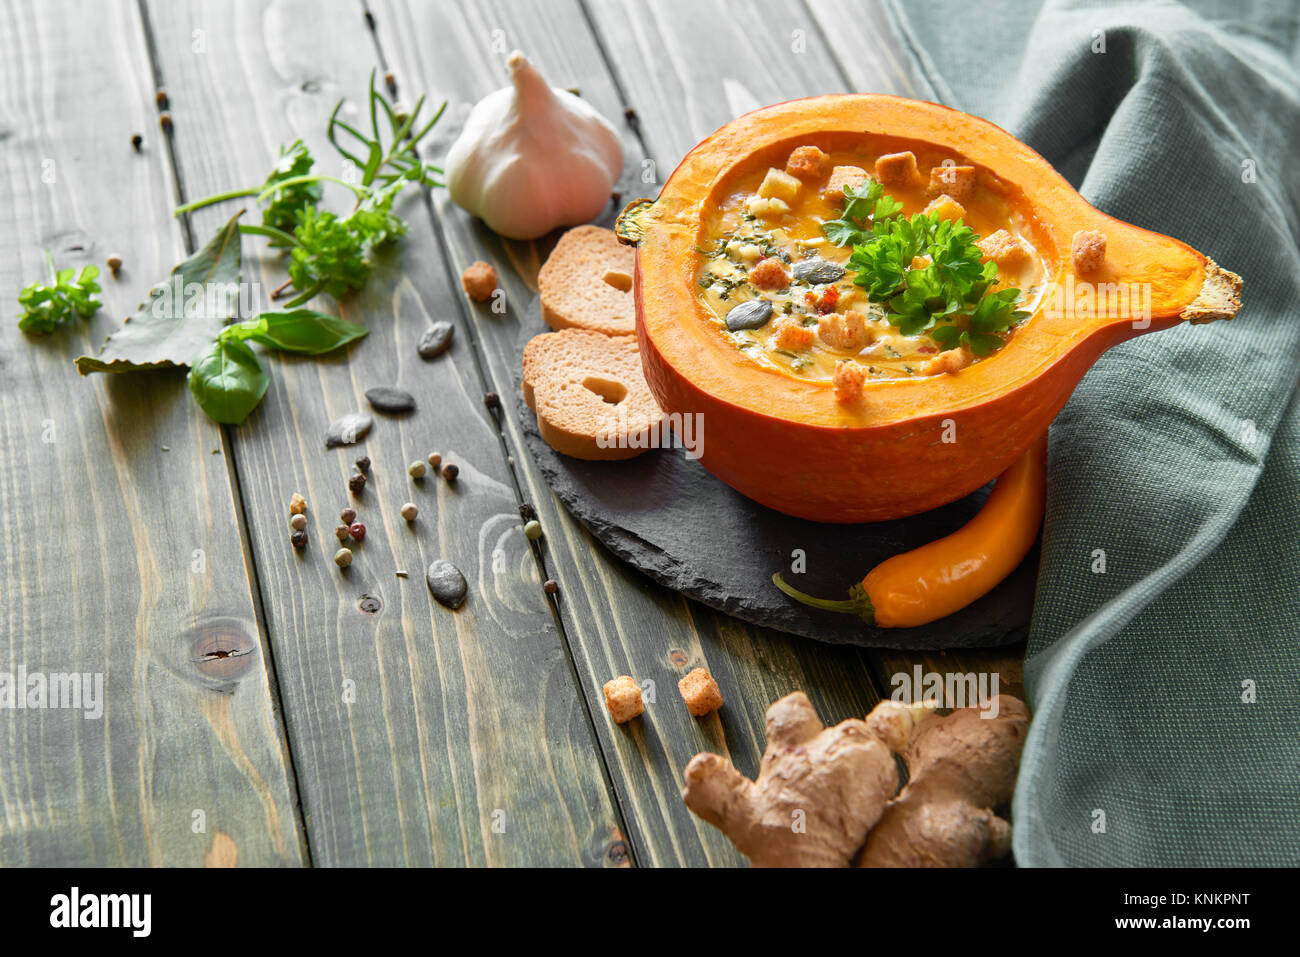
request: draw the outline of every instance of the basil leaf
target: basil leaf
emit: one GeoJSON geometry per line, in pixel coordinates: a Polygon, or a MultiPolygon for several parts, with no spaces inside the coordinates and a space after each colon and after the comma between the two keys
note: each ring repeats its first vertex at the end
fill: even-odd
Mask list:
{"type": "Polygon", "coordinates": [[[235,312],[238,303],[241,257],[237,213],[203,248],[173,269],[169,280],[154,287],[149,298],[117,331],[110,335],[97,356],[82,355],[76,359],[77,370],[83,375],[95,372],[120,372],[188,366],[196,354],[213,340],[235,312]]]}
{"type": "Polygon", "coordinates": [[[252,340],[276,349],[290,352],[315,355],[331,351],[363,337],[369,332],[367,328],[336,316],[308,309],[263,312],[255,319],[226,327],[221,334],[222,340],[252,340]]]}
{"type": "Polygon", "coordinates": [[[187,378],[189,389],[202,409],[218,423],[236,425],[242,422],[260,402],[270,382],[256,356],[248,345],[241,341],[218,338],[212,342],[210,348],[193,363],[187,378]]]}

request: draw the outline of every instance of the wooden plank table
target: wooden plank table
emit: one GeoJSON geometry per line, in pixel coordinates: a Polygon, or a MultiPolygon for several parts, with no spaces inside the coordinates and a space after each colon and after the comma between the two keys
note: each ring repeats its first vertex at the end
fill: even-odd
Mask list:
{"type": "MultiPolygon", "coordinates": [[[[1020,694],[1019,647],[931,656],[827,646],[751,626],[668,592],[608,555],[553,499],[524,447],[514,402],[493,414],[482,395],[514,389],[520,327],[547,244],[503,242],[437,192],[402,200],[410,233],[341,312],[371,330],[347,355],[317,360],[268,357],[272,385],[261,407],[241,427],[217,427],[190,401],[182,372],[79,379],[69,360],[93,348],[175,262],[202,243],[233,210],[225,205],[175,220],[175,202],[262,181],[278,146],[301,137],[324,164],[337,161],[322,133],[336,99],[358,108],[371,70],[394,73],[400,99],[450,100],[426,155],[441,156],[475,100],[503,84],[505,55],[523,48],[555,86],[574,87],[624,131],[627,194],[652,194],[690,146],[736,114],[767,102],[838,90],[916,91],[882,11],[873,3],[688,0],[408,0],[116,1],[92,6],[9,1],[0,11],[0,299],[13,307],[19,288],[43,275],[45,247],[62,267],[124,257],[121,276],[103,279],[105,308],[89,323],[34,341],[0,322],[0,511],[5,631],[0,670],[102,675],[104,715],[97,719],[62,709],[0,710],[0,864],[678,865],[743,863],[727,840],[686,812],[678,794],[682,767],[697,750],[720,750],[752,775],[763,746],[763,713],[769,701],[801,687],[828,721],[865,713],[903,670],[998,672],[1004,690],[1020,694]],[[354,450],[324,450],[324,426],[377,384],[398,384],[415,393],[421,409],[409,419],[381,420],[365,443],[374,477],[357,507],[371,531],[346,575],[329,561],[354,450]],[[645,720],[620,728],[607,719],[600,686],[619,672],[656,682],[645,720]],[[442,555],[466,571],[472,599],[454,616],[430,602],[421,569],[442,555]],[[700,722],[677,701],[676,678],[702,663],[720,680],[727,707],[700,722]],[[506,296],[503,315],[466,301],[458,272],[478,258],[495,264],[506,296]],[[457,325],[454,350],[433,364],[416,357],[414,343],[433,318],[457,325]],[[410,481],[404,465],[435,450],[461,467],[460,482],[410,481]],[[308,498],[311,545],[300,555],[288,545],[287,500],[297,491],[308,498]],[[548,534],[535,546],[521,534],[518,505],[533,503],[548,534]],[[165,88],[172,129],[160,128],[155,89],[165,88]],[[396,512],[410,498],[422,511],[410,528],[396,512]]],[[[270,290],[284,281],[283,262],[245,243],[245,278],[270,290]]]]}

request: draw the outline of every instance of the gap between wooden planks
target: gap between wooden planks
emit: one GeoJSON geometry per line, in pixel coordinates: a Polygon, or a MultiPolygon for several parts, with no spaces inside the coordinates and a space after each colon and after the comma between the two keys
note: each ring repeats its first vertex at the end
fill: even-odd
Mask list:
{"type": "Polygon", "coordinates": [[[0,299],[12,306],[20,287],[45,275],[42,246],[63,266],[100,265],[103,308],[88,324],[77,319],[41,340],[23,337],[9,313],[0,327],[0,476],[5,644],[0,669],[102,675],[103,717],[56,709],[0,711],[0,866],[203,866],[219,847],[221,861],[266,867],[303,861],[290,773],[245,566],[219,431],[189,400],[182,373],[80,379],[71,359],[94,349],[184,252],[174,220],[164,141],[158,131],[146,43],[136,4],[119,0],[86,8],[67,2],[13,6],[0,21],[0,62],[12,82],[0,83],[0,139],[5,141],[0,210],[0,299]],[[115,280],[102,265],[109,253],[120,253],[126,265],[115,280]],[[132,152],[131,134],[143,134],[143,152],[132,152]],[[235,648],[249,653],[224,659],[211,654],[235,648]]]}
{"type": "MultiPolygon", "coordinates": [[[[521,532],[512,480],[483,397],[484,387],[465,328],[450,356],[425,364],[414,346],[431,317],[446,318],[460,292],[438,261],[433,232],[421,223],[417,198],[402,208],[413,228],[399,249],[385,254],[365,292],[342,303],[342,315],[361,321],[372,331],[348,355],[315,360],[267,357],[272,386],[261,408],[234,432],[256,572],[261,585],[313,861],[326,864],[617,864],[628,860],[618,813],[531,555],[521,532]],[[400,384],[415,393],[421,410],[407,420],[380,417],[363,447],[326,452],[321,441],[329,419],[364,405],[363,389],[375,384],[400,384]],[[353,459],[364,450],[373,461],[371,481],[356,508],[370,531],[346,575],[333,566],[335,513],[351,500],[344,485],[353,459]],[[471,582],[471,601],[455,615],[430,601],[421,570],[440,555],[455,561],[471,582]],[[308,498],[311,544],[300,556],[289,549],[284,507],[294,490],[308,498]],[[462,469],[456,486],[432,477],[413,484],[404,467],[436,449],[462,469]],[[413,528],[396,513],[408,497],[422,509],[413,528]]],[[[177,173],[187,198],[262,181],[280,144],[303,138],[327,172],[338,159],[322,134],[335,98],[349,97],[345,115],[354,120],[376,58],[358,3],[155,4],[146,7],[174,117],[177,173]]],[[[245,274],[270,289],[283,274],[275,258],[248,259],[245,274]]],[[[197,237],[207,236],[233,209],[204,209],[193,218],[197,237]]]]}

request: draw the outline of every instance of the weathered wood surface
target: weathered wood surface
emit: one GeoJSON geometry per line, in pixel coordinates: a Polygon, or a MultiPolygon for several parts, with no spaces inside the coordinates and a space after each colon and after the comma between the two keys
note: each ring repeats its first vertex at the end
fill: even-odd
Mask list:
{"type": "MultiPolygon", "coordinates": [[[[661,588],[611,556],[557,505],[521,440],[515,403],[507,403],[504,426],[521,485],[534,501],[549,532],[544,548],[549,570],[561,586],[560,613],[584,691],[588,697],[639,862],[650,864],[731,864],[743,860],[720,834],[689,814],[678,797],[682,770],[692,755],[704,749],[729,753],[740,767],[754,774],[764,745],[764,713],[769,702],[795,689],[805,689],[828,720],[863,714],[879,699],[870,679],[871,658],[862,649],[826,646],[747,625],[661,588]],[[602,705],[601,685],[622,672],[655,684],[656,699],[643,720],[625,729],[612,724],[602,705]],[[682,674],[697,666],[707,667],[718,680],[728,704],[718,715],[698,722],[685,711],[675,686],[682,674]]],[[[426,90],[450,97],[448,136],[477,99],[505,83],[504,59],[514,47],[522,48],[555,86],[573,87],[624,130],[627,176],[623,190],[656,189],[673,164],[659,165],[653,185],[640,182],[645,155],[633,128],[621,122],[625,105],[607,69],[603,53],[578,4],[549,1],[529,3],[377,3],[373,5],[384,55],[411,97],[426,90]],[[454,59],[442,52],[453,47],[462,52],[454,59]]],[[[493,262],[503,280],[509,310],[501,316],[484,307],[471,310],[488,376],[501,388],[514,388],[523,341],[539,330],[523,324],[532,293],[528,286],[532,264],[544,256],[546,247],[501,241],[439,194],[435,199],[443,234],[457,270],[478,258],[493,262]]]]}
{"type": "Polygon", "coordinates": [[[291,781],[240,539],[240,507],[231,492],[223,436],[189,399],[182,374],[80,379],[71,360],[99,343],[183,254],[182,237],[171,216],[173,189],[154,105],[147,51],[135,3],[116,2],[66,9],[66,3],[0,5],[0,462],[1,672],[91,673],[103,676],[102,718],[64,709],[0,710],[0,866],[61,865],[202,866],[217,846],[225,859],[249,865],[297,863],[303,860],[291,781]],[[46,273],[42,247],[62,266],[99,263],[115,251],[126,261],[119,279],[101,276],[103,310],[39,340],[25,337],[14,323],[18,290],[46,273]],[[202,655],[234,648],[248,654],[203,662],[202,655]],[[135,131],[146,138],[142,154],[130,148],[135,131]]]}
{"type": "MultiPolygon", "coordinates": [[[[343,303],[342,313],[372,330],[350,353],[326,361],[269,359],[273,384],[258,412],[237,429],[239,472],[314,861],[321,864],[587,864],[621,860],[621,836],[595,741],[521,528],[511,476],[487,410],[470,340],[457,314],[461,292],[443,266],[433,228],[414,192],[402,210],[412,228],[391,262],[381,262],[363,294],[343,303]],[[331,418],[365,406],[364,389],[390,383],[416,395],[417,413],[401,419],[379,415],[368,439],[358,447],[325,451],[323,435],[331,418]],[[370,531],[346,574],[333,565],[337,512],[351,501],[345,484],[352,463],[364,451],[373,460],[372,479],[355,507],[370,531]],[[438,556],[458,564],[471,583],[471,599],[455,614],[431,601],[422,570],[438,556]],[[460,327],[451,353],[431,363],[418,358],[414,345],[431,320],[450,318],[460,327]],[[309,500],[311,545],[299,557],[287,543],[286,504],[296,490],[309,500]],[[416,484],[406,474],[406,465],[436,450],[462,470],[455,486],[431,476],[416,484]],[[412,527],[397,512],[408,499],[422,510],[412,527]]],[[[336,99],[350,99],[344,115],[362,124],[368,75],[377,64],[376,50],[356,3],[274,3],[155,3],[148,6],[162,74],[171,99],[180,179],[188,198],[262,181],[280,144],[301,136],[326,172],[338,171],[340,159],[322,133],[336,99]]],[[[285,278],[276,257],[250,272],[269,290],[285,278]]],[[[203,210],[193,218],[197,235],[208,235],[231,211],[203,210]]]]}
{"type": "MultiPolygon", "coordinates": [[[[731,864],[743,861],[722,836],[687,813],[678,794],[683,765],[699,749],[726,752],[749,774],[757,769],[767,702],[802,687],[829,721],[866,713],[897,671],[1002,669],[1004,691],[1020,679],[1015,651],[925,656],[836,648],[757,629],[671,594],[609,556],[554,500],[523,445],[514,401],[493,418],[481,395],[515,389],[533,277],[550,244],[504,243],[435,192],[427,209],[413,195],[401,209],[412,230],[363,292],[340,308],[372,331],[347,354],[316,361],[267,356],[272,386],[258,412],[224,436],[190,403],[180,374],[87,384],[68,374],[67,359],[99,340],[182,252],[182,234],[169,214],[177,184],[187,199],[263,180],[278,145],[302,136],[326,172],[340,171],[323,123],[340,95],[359,106],[371,68],[394,70],[402,99],[451,100],[425,156],[443,156],[473,102],[505,82],[504,56],[521,47],[557,86],[573,86],[623,129],[628,161],[623,194],[654,194],[686,149],[738,112],[772,101],[848,88],[913,92],[875,3],[561,0],[372,0],[373,36],[359,1],[147,2],[73,13],[61,3],[19,8],[0,25],[0,197],[8,255],[0,266],[0,294],[7,303],[39,271],[40,244],[102,262],[108,235],[129,264],[92,327],[33,349],[6,319],[0,397],[8,642],[16,660],[48,664],[53,649],[63,670],[103,668],[120,710],[93,733],[58,714],[0,716],[0,863],[141,863],[502,864],[731,864]],[[256,644],[262,619],[268,644],[229,695],[197,681],[175,638],[200,614],[230,616],[256,644]],[[364,407],[363,390],[380,383],[412,390],[421,408],[407,419],[383,417],[358,449],[324,450],[324,426],[337,414],[364,407]],[[357,508],[370,532],[346,575],[330,561],[351,462],[365,450],[375,473],[357,508]],[[645,719],[625,728],[608,721],[600,685],[621,672],[656,685],[645,719]],[[674,686],[679,675],[702,663],[718,677],[728,705],[702,722],[688,717],[674,686]],[[421,569],[440,555],[458,563],[471,582],[471,601],[455,615],[430,601],[421,569]],[[458,271],[477,258],[494,262],[503,281],[505,311],[469,303],[459,292],[458,271]],[[435,449],[462,467],[459,485],[407,479],[405,465],[435,449]],[[431,318],[457,324],[453,353],[426,364],[413,347],[431,318]],[[288,545],[287,500],[296,490],[308,497],[311,544],[300,557],[288,545]],[[168,90],[175,126],[172,162],[157,135],[151,70],[168,90]],[[517,504],[534,502],[548,535],[534,547],[521,536],[517,504]],[[38,183],[40,158],[71,178],[53,191],[38,183]],[[207,554],[207,577],[197,581],[174,555],[207,554]],[[188,832],[189,806],[208,810],[208,838],[188,832]],[[26,533],[18,525],[48,505],[52,488],[61,506],[26,533]],[[396,511],[409,498],[422,510],[413,528],[396,511]],[[47,416],[59,429],[53,449],[38,441],[47,416]],[[135,128],[150,141],[143,158],[128,152],[135,128]],[[549,602],[539,586],[553,576],[562,590],[549,602]]],[[[284,279],[281,262],[245,241],[245,278],[272,290],[284,279]]],[[[236,206],[195,214],[192,234],[201,243],[236,206]]]]}

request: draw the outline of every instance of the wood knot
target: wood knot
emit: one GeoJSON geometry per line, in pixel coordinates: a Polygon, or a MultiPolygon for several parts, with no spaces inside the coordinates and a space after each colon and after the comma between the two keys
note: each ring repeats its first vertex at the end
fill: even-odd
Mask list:
{"type": "Polygon", "coordinates": [[[235,619],[215,619],[199,625],[193,631],[190,646],[190,660],[195,669],[205,677],[234,685],[251,667],[256,657],[257,643],[248,633],[242,622],[235,619]]]}
{"type": "Polygon", "coordinates": [[[688,663],[688,657],[683,651],[676,649],[672,649],[669,653],[669,657],[672,664],[679,668],[685,668],[688,663]]]}
{"type": "Polygon", "coordinates": [[[630,861],[629,852],[625,841],[618,840],[610,844],[607,848],[604,855],[607,862],[610,866],[621,867],[629,865],[630,861]]]}
{"type": "Polygon", "coordinates": [[[361,611],[368,614],[374,614],[379,612],[382,607],[382,602],[380,598],[374,595],[366,594],[361,597],[358,602],[358,606],[361,611]]]}

